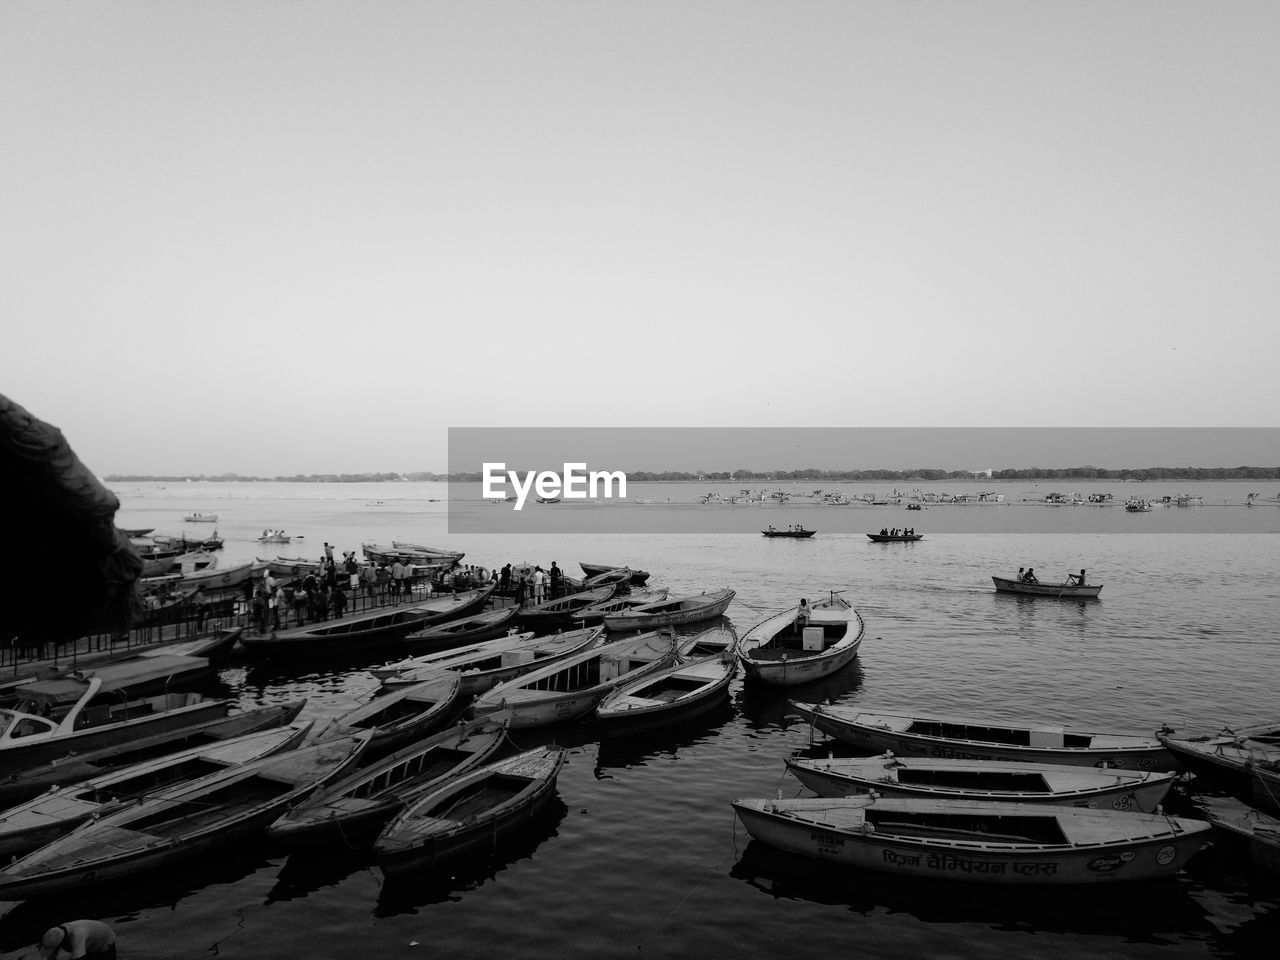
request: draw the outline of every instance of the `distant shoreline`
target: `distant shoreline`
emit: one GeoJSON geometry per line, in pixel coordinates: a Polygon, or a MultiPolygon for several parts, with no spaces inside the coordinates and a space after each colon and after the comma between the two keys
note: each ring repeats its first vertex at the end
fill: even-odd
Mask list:
{"type": "MultiPolygon", "coordinates": [[[[1252,481],[1264,482],[1280,480],[1280,467],[1238,467],[1234,468],[1190,467],[1157,467],[1113,470],[1091,467],[1057,469],[1038,468],[995,470],[989,475],[962,471],[927,470],[803,471],[749,472],[735,471],[733,475],[719,473],[699,475],[673,471],[659,472],[641,471],[627,472],[627,481],[641,483],[773,484],[871,482],[919,483],[948,482],[981,484],[1036,481],[1083,482],[1183,482],[1252,481]]],[[[145,475],[109,474],[102,478],[105,483],[137,482],[352,483],[452,482],[476,483],[482,480],[480,473],[447,474],[417,472],[404,474],[318,474],[266,477],[231,474],[215,475],[145,475]]]]}

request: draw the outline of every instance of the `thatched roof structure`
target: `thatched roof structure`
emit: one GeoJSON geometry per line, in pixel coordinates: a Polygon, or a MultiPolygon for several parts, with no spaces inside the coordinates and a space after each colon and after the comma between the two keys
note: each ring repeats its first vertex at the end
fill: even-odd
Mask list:
{"type": "Polygon", "coordinates": [[[80,461],[57,428],[40,420],[18,404],[0,394],[0,499],[6,543],[0,553],[0,643],[34,645],[124,628],[137,608],[136,582],[142,570],[142,561],[113,521],[120,502],[80,461]]]}

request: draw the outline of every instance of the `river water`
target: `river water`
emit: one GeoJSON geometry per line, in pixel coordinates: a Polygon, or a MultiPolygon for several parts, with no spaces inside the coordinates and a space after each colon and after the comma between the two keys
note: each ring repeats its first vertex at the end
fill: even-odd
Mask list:
{"type": "MultiPolygon", "coordinates": [[[[1277,717],[1276,678],[1280,676],[1280,542],[1275,505],[1242,506],[1257,484],[1175,484],[1143,495],[1196,493],[1206,505],[1129,516],[1119,509],[1094,511],[1085,531],[1063,531],[1058,508],[1012,503],[993,509],[997,532],[965,532],[949,506],[908,513],[900,508],[744,507],[738,533],[643,534],[449,535],[443,484],[119,484],[121,526],[198,531],[180,520],[190,510],[218,512],[226,562],[268,554],[252,539],[268,528],[303,536],[274,553],[316,556],[328,539],[341,552],[367,541],[414,540],[467,551],[466,564],[626,562],[676,592],[730,586],[739,592],[727,614],[740,632],[765,613],[839,588],[866,618],[867,634],[856,664],[828,680],[785,691],[735,683],[730,705],[710,718],[640,740],[600,742],[588,724],[518,732],[520,748],[553,741],[570,749],[552,810],[494,857],[391,884],[367,861],[339,852],[312,858],[287,857],[264,842],[131,883],[16,909],[0,925],[2,955],[35,957],[31,944],[46,926],[76,916],[100,916],[117,928],[123,958],[422,957],[797,957],[1271,957],[1280,932],[1280,887],[1223,847],[1207,849],[1176,880],[1089,890],[986,888],[946,882],[908,882],[789,856],[752,843],[731,814],[729,799],[804,794],[782,767],[788,753],[825,749],[787,708],[787,698],[836,701],[865,709],[1066,722],[1079,729],[1148,734],[1165,724],[1189,733],[1277,717]],[[1095,602],[1033,600],[994,594],[991,579],[1028,564],[1047,582],[1085,566],[1104,592],[1095,602]],[[914,544],[871,544],[862,533],[887,526],[914,526],[926,539],[914,544]],[[769,540],[753,531],[800,522],[820,529],[812,540],[769,540]]],[[[357,663],[331,668],[228,666],[217,684],[247,705],[309,697],[304,718],[333,716],[374,691],[376,685],[357,663]]]]}

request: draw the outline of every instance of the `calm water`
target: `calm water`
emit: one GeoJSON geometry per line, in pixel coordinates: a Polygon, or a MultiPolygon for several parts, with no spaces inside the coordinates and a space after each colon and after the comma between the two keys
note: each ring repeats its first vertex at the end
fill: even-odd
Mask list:
{"type": "MultiPolygon", "coordinates": [[[[46,926],[77,914],[112,921],[128,958],[429,956],[504,958],[680,956],[863,957],[1220,957],[1273,955],[1280,928],[1280,887],[1220,850],[1205,851],[1177,881],[1085,891],[988,889],[941,883],[903,882],[775,853],[749,840],[732,815],[728,799],[803,792],[782,770],[786,754],[812,748],[808,726],[787,715],[786,699],[832,699],[866,708],[1064,721],[1085,730],[1149,733],[1165,723],[1185,732],[1276,717],[1280,656],[1280,538],[1266,533],[1178,532],[1042,533],[1054,508],[1008,508],[1019,530],[984,534],[944,532],[943,511],[865,513],[841,533],[830,520],[813,541],[771,541],[757,535],[448,536],[442,485],[122,485],[120,524],[178,532],[184,511],[216,510],[227,561],[268,554],[251,540],[267,526],[305,535],[279,553],[317,555],[328,538],[341,552],[367,540],[410,539],[467,550],[467,562],[628,562],[676,590],[733,586],[739,597],[728,613],[740,631],[763,613],[833,589],[845,589],[868,623],[859,662],[833,679],[783,692],[735,683],[731,705],[713,718],[641,741],[598,742],[589,725],[519,733],[522,748],[553,740],[571,748],[554,807],[514,845],[489,860],[392,885],[364,861],[339,854],[301,860],[258,843],[159,877],[55,904],[26,904],[0,924],[0,951],[34,957],[30,944],[46,926]],[[989,577],[1033,564],[1044,581],[1084,566],[1106,587],[1097,603],[1035,601],[995,595],[989,577]],[[915,544],[871,545],[860,530],[913,524],[927,539],[915,544]]],[[[237,666],[224,670],[219,682],[248,704],[310,697],[306,717],[333,716],[375,688],[358,668],[302,673],[237,666]]],[[[1280,509],[1219,505],[1222,516],[1266,530],[1280,509]]],[[[1220,500],[1240,499],[1258,485],[1208,485],[1220,500]]],[[[802,507],[764,522],[798,522],[806,509],[827,517],[841,508],[802,507]]],[[[1194,529],[1208,508],[1165,511],[1194,529]]],[[[1119,510],[1104,513],[1122,530],[1128,518],[1119,510]]],[[[1188,492],[1187,484],[1149,494],[1188,492]]]]}

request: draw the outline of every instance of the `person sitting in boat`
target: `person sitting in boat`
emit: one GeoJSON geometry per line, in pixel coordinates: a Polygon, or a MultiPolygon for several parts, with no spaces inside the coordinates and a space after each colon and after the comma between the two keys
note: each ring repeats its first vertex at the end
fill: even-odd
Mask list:
{"type": "Polygon", "coordinates": [[[879,534],[882,536],[887,536],[888,534],[888,529],[883,527],[879,534]]]}
{"type": "Polygon", "coordinates": [[[1038,578],[1035,577],[1033,567],[1028,567],[1024,578],[1024,582],[1031,583],[1038,583],[1038,578]]]}
{"type": "Polygon", "coordinates": [[[1077,586],[1084,586],[1086,577],[1085,578],[1086,571],[1082,568],[1078,574],[1068,574],[1068,582],[1077,586]]]}
{"type": "Polygon", "coordinates": [[[806,598],[802,598],[798,606],[796,620],[796,625],[797,631],[802,631],[808,623],[810,615],[810,609],[806,598]]]}

